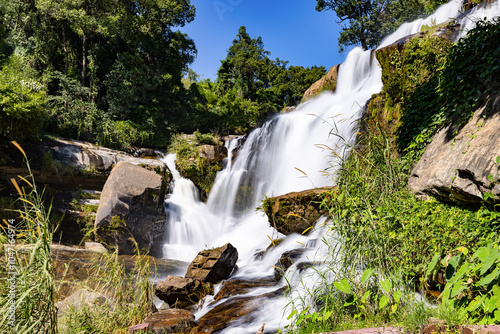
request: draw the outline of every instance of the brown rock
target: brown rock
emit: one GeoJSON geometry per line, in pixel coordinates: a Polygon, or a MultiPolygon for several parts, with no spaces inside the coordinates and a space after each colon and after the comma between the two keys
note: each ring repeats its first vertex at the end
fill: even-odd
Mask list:
{"type": "Polygon", "coordinates": [[[316,96],[320,93],[324,91],[329,91],[333,92],[336,90],[338,74],[339,69],[341,64],[334,66],[330,68],[326,75],[312,85],[304,94],[302,100],[303,102],[308,100],[316,96]]]}
{"type": "Polygon", "coordinates": [[[188,311],[179,309],[170,309],[168,310],[162,311],[149,316],[144,319],[144,323],[148,323],[148,333],[160,334],[175,333],[189,333],[193,328],[197,326],[194,315],[188,311]]]}
{"type": "Polygon", "coordinates": [[[237,250],[229,243],[221,247],[210,250],[204,250],[200,252],[189,266],[185,277],[190,278],[199,279],[203,281],[215,284],[229,277],[235,266],[238,256],[237,250]]]}
{"type": "Polygon", "coordinates": [[[496,162],[496,158],[500,155],[500,130],[500,95],[490,99],[489,110],[484,107],[477,110],[467,124],[459,131],[458,135],[452,136],[455,129],[452,124],[438,132],[426,149],[423,155],[412,171],[408,183],[411,190],[424,199],[429,195],[441,198],[445,200],[452,200],[468,204],[480,204],[483,200],[483,195],[487,192],[491,192],[498,201],[500,194],[500,184],[488,179],[489,175],[493,176],[493,181],[500,180],[499,166],[496,162]]]}
{"type": "Polygon", "coordinates": [[[163,202],[166,190],[166,183],[161,176],[154,172],[126,162],[120,162],[113,169],[103,189],[100,199],[99,207],[97,211],[95,223],[96,235],[108,245],[117,247],[120,254],[133,255],[136,251],[133,240],[137,243],[140,252],[149,252],[155,238],[161,238],[164,232],[166,216],[164,211],[163,202]]]}
{"type": "Polygon", "coordinates": [[[198,279],[186,278],[175,276],[168,276],[165,280],[158,283],[155,288],[155,294],[161,299],[171,306],[181,302],[188,302],[183,304],[183,306],[196,303],[206,295],[205,285],[198,279]]]}
{"type": "Polygon", "coordinates": [[[314,226],[317,221],[322,215],[326,213],[321,207],[321,203],[325,197],[330,195],[334,188],[330,187],[312,189],[300,192],[295,192],[275,197],[265,199],[262,206],[272,226],[282,233],[286,235],[293,233],[302,233],[314,226]]]}
{"type": "Polygon", "coordinates": [[[222,299],[242,294],[248,293],[252,289],[259,287],[269,287],[273,286],[277,284],[277,280],[273,277],[264,278],[248,280],[240,279],[230,280],[223,282],[221,288],[214,298],[214,301],[218,301],[222,299]]]}
{"type": "Polygon", "coordinates": [[[218,163],[222,161],[226,158],[228,153],[226,147],[217,145],[201,145],[197,147],[200,155],[200,157],[205,158],[209,160],[214,163],[218,163]]]}

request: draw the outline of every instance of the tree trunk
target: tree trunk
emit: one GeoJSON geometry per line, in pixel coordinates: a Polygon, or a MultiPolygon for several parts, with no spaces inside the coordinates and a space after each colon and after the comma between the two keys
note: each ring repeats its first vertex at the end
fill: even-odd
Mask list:
{"type": "Polygon", "coordinates": [[[63,41],[63,47],[65,55],[65,62],[64,73],[66,77],[68,74],[68,56],[67,43],[65,31],[65,27],[63,25],[62,29],[63,41]]]}
{"type": "Polygon", "coordinates": [[[81,85],[85,87],[86,77],[87,66],[86,61],[86,35],[84,31],[82,41],[82,70],[81,74],[82,76],[81,81],[81,85]]]}

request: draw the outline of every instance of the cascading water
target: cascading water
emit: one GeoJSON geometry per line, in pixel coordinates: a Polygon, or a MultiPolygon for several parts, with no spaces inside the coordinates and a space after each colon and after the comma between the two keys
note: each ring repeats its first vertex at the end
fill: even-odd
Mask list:
{"type": "MultiPolygon", "coordinates": [[[[234,141],[228,145],[230,158],[224,170],[218,173],[206,205],[199,201],[197,191],[193,184],[175,172],[174,155],[169,155],[165,159],[174,174],[175,184],[174,190],[166,202],[168,219],[164,257],[191,262],[197,252],[207,247],[218,247],[230,241],[239,251],[238,276],[247,278],[270,276],[273,272],[273,266],[284,251],[294,249],[300,244],[310,246],[301,258],[322,260],[331,251],[328,247],[334,245],[334,241],[318,242],[319,238],[334,237],[323,234],[320,224],[309,236],[295,235],[288,236],[284,242],[267,253],[263,259],[256,259],[254,255],[269,246],[269,238],[283,237],[271,227],[263,213],[256,211],[263,196],[275,196],[291,192],[334,184],[333,174],[340,161],[348,152],[355,139],[357,122],[368,99],[382,89],[381,70],[372,52],[354,48],[339,69],[336,93],[323,93],[317,98],[301,105],[293,112],[275,117],[248,135],[235,160],[231,159],[232,151],[237,145],[234,141]]],[[[264,303],[254,323],[225,328],[222,333],[255,333],[264,321],[272,328],[282,327],[287,301],[283,296],[264,303]]],[[[459,16],[462,1],[454,0],[440,8],[427,19],[405,24],[384,40],[380,47],[386,46],[403,37],[419,31],[423,25],[438,24],[459,16]]],[[[498,1],[478,8],[460,19],[463,36],[467,30],[473,28],[476,18],[490,18],[500,16],[500,5],[498,1]]],[[[292,298],[303,299],[304,292],[311,289],[319,277],[307,272],[300,280],[294,275],[289,276],[293,286],[292,298]]],[[[206,306],[196,314],[199,318],[213,306],[206,306]]],[[[253,294],[264,292],[260,289],[253,294]]]]}

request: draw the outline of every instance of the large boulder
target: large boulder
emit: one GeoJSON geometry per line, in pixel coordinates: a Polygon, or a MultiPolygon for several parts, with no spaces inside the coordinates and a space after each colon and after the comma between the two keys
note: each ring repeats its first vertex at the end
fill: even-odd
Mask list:
{"type": "Polygon", "coordinates": [[[120,254],[133,255],[136,251],[135,242],[140,252],[149,252],[155,239],[161,238],[164,232],[166,217],[163,203],[167,187],[167,181],[154,172],[127,162],[119,162],[112,171],[102,191],[99,207],[96,214],[95,229],[97,237],[109,246],[116,247],[120,254]]]}
{"type": "Polygon", "coordinates": [[[188,268],[185,277],[188,278],[199,279],[203,281],[215,284],[220,282],[230,276],[234,268],[238,258],[238,251],[229,243],[221,247],[209,250],[202,250],[191,263],[188,268]]]}
{"type": "Polygon", "coordinates": [[[472,117],[456,136],[452,135],[456,129],[452,124],[437,133],[412,171],[408,183],[411,190],[424,199],[429,195],[448,200],[452,200],[468,204],[478,204],[482,202],[486,193],[493,194],[497,201],[500,196],[500,166],[496,161],[500,154],[500,95],[490,99],[488,107],[483,107],[477,110],[472,117]]]}
{"type": "Polygon", "coordinates": [[[329,187],[325,187],[306,190],[301,192],[294,192],[275,197],[267,198],[263,201],[262,208],[268,217],[270,224],[281,233],[288,235],[292,233],[303,233],[313,227],[319,218],[327,212],[320,206],[325,197],[330,197],[335,188],[329,187]]]}
{"type": "Polygon", "coordinates": [[[155,292],[156,296],[171,306],[181,303],[184,305],[196,303],[206,295],[206,291],[211,289],[209,285],[207,290],[206,285],[198,279],[178,277],[179,276],[168,276],[165,280],[158,283],[155,288],[155,292]]]}
{"type": "Polygon", "coordinates": [[[308,89],[303,96],[302,101],[306,101],[316,96],[320,93],[324,91],[329,91],[333,92],[336,90],[338,75],[338,73],[341,63],[330,68],[326,75],[312,85],[308,89]]]}

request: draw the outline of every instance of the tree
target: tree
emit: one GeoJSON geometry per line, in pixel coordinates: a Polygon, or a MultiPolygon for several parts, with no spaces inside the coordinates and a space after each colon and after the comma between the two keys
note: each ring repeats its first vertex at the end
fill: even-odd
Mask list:
{"type": "MultiPolygon", "coordinates": [[[[303,94],[311,84],[321,78],[325,73],[324,67],[305,68],[298,66],[292,66],[288,69],[288,62],[277,58],[273,60],[269,58],[270,52],[265,50],[263,41],[261,37],[251,38],[243,25],[239,30],[236,38],[229,47],[226,59],[222,60],[217,75],[218,75],[214,92],[218,99],[216,105],[209,108],[222,118],[224,127],[237,131],[245,131],[250,127],[255,127],[272,113],[285,107],[299,104],[303,94]]],[[[204,83],[200,86],[202,90],[211,89],[211,84],[204,83]]],[[[204,92],[203,94],[210,102],[212,94],[204,92]]]]}
{"type": "Polygon", "coordinates": [[[413,20],[419,17],[427,15],[438,6],[446,2],[446,0],[317,0],[316,11],[333,10],[340,21],[338,23],[342,28],[338,43],[340,52],[344,51],[345,47],[353,45],[360,45],[365,50],[376,47],[382,40],[386,36],[395,30],[404,22],[413,20]]]}
{"type": "Polygon", "coordinates": [[[239,28],[238,34],[229,49],[226,59],[221,61],[221,66],[217,72],[218,77],[217,81],[220,92],[224,93],[232,88],[236,88],[241,96],[254,101],[257,97],[256,91],[270,85],[266,78],[265,73],[269,65],[269,59],[267,56],[271,53],[263,49],[265,48],[261,37],[251,38],[246,31],[246,27],[243,26],[239,28]]]}

